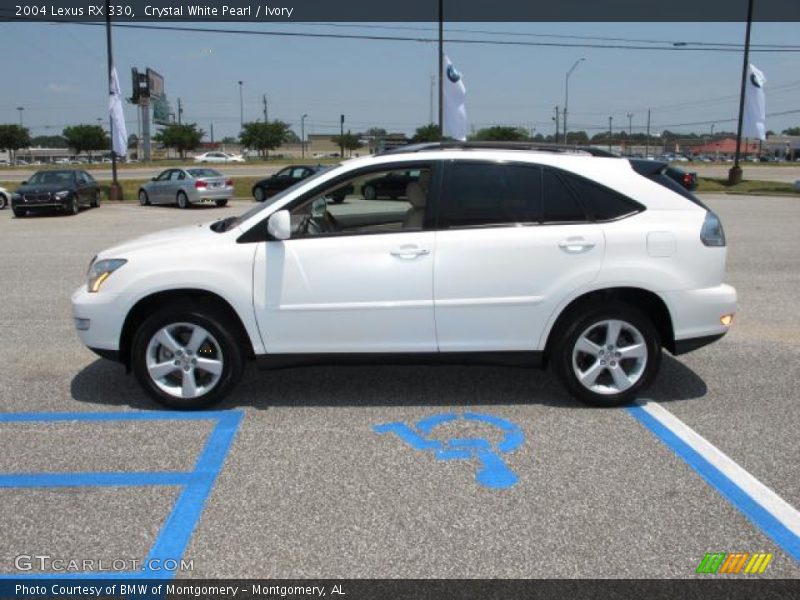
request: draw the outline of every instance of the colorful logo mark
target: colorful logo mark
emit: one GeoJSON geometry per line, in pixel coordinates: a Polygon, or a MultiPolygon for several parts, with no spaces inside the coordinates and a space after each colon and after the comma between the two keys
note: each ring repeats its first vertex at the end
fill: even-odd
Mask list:
{"type": "Polygon", "coordinates": [[[727,553],[720,552],[716,553],[706,553],[696,570],[697,573],[704,574],[763,574],[773,557],[773,554],[767,553],[727,553]]]}

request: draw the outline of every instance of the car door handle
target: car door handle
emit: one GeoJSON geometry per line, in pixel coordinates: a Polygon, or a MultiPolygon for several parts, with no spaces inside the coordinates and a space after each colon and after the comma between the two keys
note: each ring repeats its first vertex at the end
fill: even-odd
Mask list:
{"type": "Polygon", "coordinates": [[[587,240],[579,236],[569,237],[563,240],[558,243],[559,248],[568,253],[575,254],[582,253],[591,250],[595,245],[595,243],[587,240]]]}
{"type": "Polygon", "coordinates": [[[404,245],[390,251],[390,255],[401,258],[413,258],[430,254],[430,250],[413,245],[404,245]]]}

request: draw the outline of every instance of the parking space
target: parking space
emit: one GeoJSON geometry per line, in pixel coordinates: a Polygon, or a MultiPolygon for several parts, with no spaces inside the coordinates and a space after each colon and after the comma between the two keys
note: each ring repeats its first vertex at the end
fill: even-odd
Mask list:
{"type": "MultiPolygon", "coordinates": [[[[444,366],[309,367],[262,372],[249,367],[242,384],[217,413],[188,415],[158,411],[121,366],[98,359],[81,345],[72,329],[68,295],[84,278],[89,259],[104,247],[149,231],[236,214],[251,203],[237,200],[225,209],[200,207],[189,210],[109,204],[73,217],[12,218],[0,212],[0,272],[5,289],[0,314],[4,342],[0,347],[0,475],[1,529],[0,573],[15,573],[14,557],[24,553],[79,558],[187,558],[194,566],[177,577],[692,577],[706,552],[768,552],[774,555],[763,577],[800,577],[798,538],[787,537],[744,505],[718,482],[632,410],[590,410],[568,397],[549,373],[504,367],[444,366]]],[[[722,217],[730,245],[728,280],[739,289],[741,305],[732,333],[719,343],[677,359],[665,355],[662,374],[647,396],[787,502],[784,523],[792,527],[800,501],[800,449],[797,443],[797,366],[800,352],[800,313],[793,307],[800,290],[797,265],[800,206],[793,199],[711,196],[704,198],[722,217]]]]}

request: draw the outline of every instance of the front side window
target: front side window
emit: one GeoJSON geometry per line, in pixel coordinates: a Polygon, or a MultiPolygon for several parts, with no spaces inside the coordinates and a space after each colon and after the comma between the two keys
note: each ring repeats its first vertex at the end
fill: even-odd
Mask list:
{"type": "Polygon", "coordinates": [[[172,172],[172,170],[166,170],[157,176],[156,181],[164,181],[168,180],[172,172]]]}
{"type": "Polygon", "coordinates": [[[541,167],[501,163],[485,163],[453,162],[449,168],[444,188],[439,221],[441,227],[460,227],[501,225],[538,222],[541,202],[542,186],[542,172],[541,167]]]}
{"type": "Polygon", "coordinates": [[[292,239],[342,234],[368,234],[409,231],[418,231],[423,229],[429,196],[430,166],[420,168],[416,179],[409,180],[398,193],[391,196],[376,194],[369,190],[376,180],[394,179],[400,177],[407,179],[406,169],[393,169],[364,171],[349,178],[329,185],[306,198],[290,209],[293,232],[292,239]]]}

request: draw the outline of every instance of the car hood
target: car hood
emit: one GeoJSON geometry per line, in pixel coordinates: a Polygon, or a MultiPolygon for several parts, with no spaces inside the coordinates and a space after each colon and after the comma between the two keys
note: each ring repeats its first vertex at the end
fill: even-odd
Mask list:
{"type": "Polygon", "coordinates": [[[102,251],[97,257],[101,259],[114,258],[126,258],[130,255],[155,248],[162,250],[175,246],[185,247],[197,244],[207,244],[210,239],[215,239],[219,235],[210,229],[211,222],[203,224],[178,227],[138,237],[102,251]]]}
{"type": "Polygon", "coordinates": [[[66,190],[74,190],[74,185],[53,183],[54,184],[29,184],[21,185],[16,192],[22,194],[29,193],[48,193],[66,190]]]}

